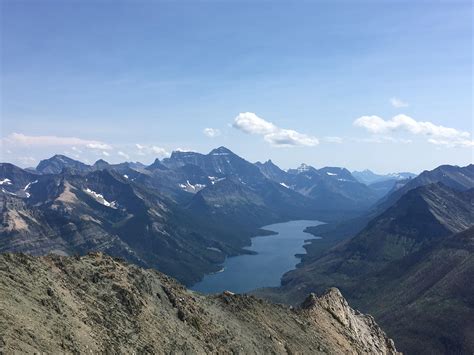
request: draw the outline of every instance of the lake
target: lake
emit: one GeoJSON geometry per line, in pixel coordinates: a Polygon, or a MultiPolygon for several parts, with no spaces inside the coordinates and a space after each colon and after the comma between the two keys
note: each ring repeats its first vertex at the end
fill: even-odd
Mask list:
{"type": "Polygon", "coordinates": [[[217,273],[206,275],[201,282],[194,285],[191,289],[204,293],[218,293],[227,290],[237,293],[242,293],[263,287],[279,286],[282,275],[288,271],[294,269],[300,260],[294,254],[305,254],[303,246],[308,239],[320,239],[302,231],[307,227],[324,223],[319,221],[297,220],[265,226],[261,228],[279,233],[268,236],[258,236],[252,239],[252,246],[246,249],[257,252],[257,255],[241,255],[227,258],[223,266],[223,270],[217,273]]]}

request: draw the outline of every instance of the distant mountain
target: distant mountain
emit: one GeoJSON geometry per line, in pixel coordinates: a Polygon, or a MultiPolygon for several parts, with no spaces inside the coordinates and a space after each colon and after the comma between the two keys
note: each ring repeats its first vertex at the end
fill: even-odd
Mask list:
{"type": "MultiPolygon", "coordinates": [[[[384,212],[373,219],[356,236],[341,243],[314,259],[309,255],[300,267],[284,275],[281,290],[267,291],[260,293],[277,300],[291,302],[301,299],[303,294],[320,290],[330,285],[340,288],[355,305],[364,311],[384,315],[386,305],[377,295],[382,294],[396,305],[397,295],[406,294],[414,290],[410,288],[400,289],[401,285],[394,281],[403,270],[408,270],[408,263],[426,263],[426,254],[449,239],[452,234],[463,232],[474,225],[473,207],[474,203],[474,189],[459,191],[440,183],[436,183],[418,187],[407,192],[396,202],[384,212]]],[[[392,334],[396,340],[408,347],[400,350],[416,353],[424,347],[436,353],[445,352],[450,348],[449,341],[458,347],[468,346],[464,339],[459,344],[459,337],[451,335],[442,345],[428,337],[421,340],[418,335],[426,331],[425,324],[411,322],[411,328],[422,345],[416,346],[414,338],[406,338],[408,333],[402,331],[392,334]]],[[[394,324],[401,319],[392,315],[401,313],[399,308],[392,308],[390,312],[392,319],[386,323],[387,329],[396,329],[394,324]]],[[[433,305],[433,325],[440,310],[433,305]]],[[[442,279],[436,279],[431,275],[432,283],[442,283],[442,279]]],[[[459,285],[465,295],[470,285],[463,286],[459,285]]],[[[420,276],[412,275],[414,283],[420,276]]],[[[461,311],[455,318],[464,317],[461,311]]],[[[464,324],[462,329],[469,332],[464,324]]],[[[430,271],[426,269],[427,278],[430,271]]],[[[411,302],[405,297],[406,302],[411,302]]]]}
{"type": "Polygon", "coordinates": [[[213,150],[206,155],[194,152],[173,152],[169,158],[163,160],[162,163],[170,169],[174,169],[188,165],[193,165],[198,167],[211,178],[216,179],[228,176],[234,176],[244,183],[254,183],[260,181],[265,178],[258,167],[242,158],[237,155],[225,147],[220,147],[213,150]]]}
{"type": "Polygon", "coordinates": [[[263,225],[275,223],[282,220],[301,219],[311,219],[319,215],[312,201],[296,192],[286,188],[275,182],[265,179],[253,184],[244,184],[239,178],[228,177],[220,180],[198,192],[189,205],[189,209],[195,214],[215,225],[222,225],[233,230],[237,230],[243,227],[254,229],[263,225]]]}
{"type": "Polygon", "coordinates": [[[6,163],[0,163],[0,191],[5,194],[15,196],[24,197],[28,196],[30,187],[37,182],[38,174],[28,171],[22,169],[12,164],[6,163]]]}
{"type": "MultiPolygon", "coordinates": [[[[240,157],[225,147],[221,147],[213,150],[208,155],[192,152],[173,152],[170,158],[163,160],[163,164],[180,176],[182,180],[179,184],[183,190],[196,194],[190,202],[188,208],[204,218],[209,218],[217,224],[222,224],[225,220],[228,225],[254,227],[279,221],[297,218],[319,218],[326,217],[331,218],[325,210],[326,206],[288,188],[284,183],[270,179],[262,172],[259,166],[251,163],[240,157]]],[[[274,165],[271,167],[275,172],[279,169],[271,162],[267,162],[266,166],[274,165]]]]}
{"type": "Polygon", "coordinates": [[[55,155],[49,159],[41,160],[36,169],[37,171],[43,174],[58,174],[62,172],[64,168],[69,168],[70,170],[74,170],[78,172],[84,172],[92,170],[90,166],[79,161],[75,160],[63,155],[55,155]]]}
{"type": "Polygon", "coordinates": [[[110,167],[110,164],[104,160],[103,159],[99,159],[93,164],[92,168],[95,170],[97,170],[106,169],[110,167]]]}
{"type": "Polygon", "coordinates": [[[38,257],[10,254],[0,255],[0,297],[2,304],[0,315],[0,352],[5,353],[28,353],[33,351],[48,353],[182,353],[203,354],[207,353],[284,354],[362,353],[396,355],[397,351],[393,343],[371,317],[353,310],[337,289],[330,289],[321,296],[309,295],[303,304],[294,309],[269,303],[251,296],[228,293],[212,296],[206,296],[187,290],[171,278],[153,270],[145,270],[98,253],[81,257],[62,257],[56,256],[38,257]]]}
{"type": "Polygon", "coordinates": [[[302,163],[298,168],[294,169],[288,169],[287,173],[294,175],[301,174],[299,173],[304,173],[310,171],[316,171],[316,169],[315,168],[304,163],[302,163]]]}
{"type": "MultiPolygon", "coordinates": [[[[379,215],[392,206],[407,192],[415,188],[432,183],[441,183],[454,189],[459,191],[463,191],[474,187],[474,166],[473,164],[463,167],[447,165],[443,165],[430,171],[425,171],[414,178],[406,180],[397,181],[390,191],[379,200],[369,209],[359,216],[355,218],[336,222],[309,228],[308,232],[330,239],[337,241],[350,238],[355,235],[365,227],[369,221],[379,215]]],[[[373,191],[377,191],[377,187],[372,187],[373,191]]]]}
{"type": "Polygon", "coordinates": [[[267,161],[263,163],[259,162],[255,163],[255,164],[266,177],[272,180],[277,182],[284,183],[288,178],[288,173],[281,169],[270,160],[267,161]]]}
{"type": "MultiPolygon", "coordinates": [[[[285,175],[281,174],[273,167],[267,163],[266,168],[260,167],[267,171],[274,170],[273,180],[314,200],[316,205],[327,210],[352,211],[360,211],[365,209],[377,201],[378,197],[377,194],[365,185],[357,181],[347,169],[339,167],[326,167],[318,169],[302,163],[297,169],[289,169],[285,175]]],[[[268,171],[268,176],[272,176],[268,171]]]]}
{"type": "Polygon", "coordinates": [[[77,253],[82,254],[92,250],[98,250],[122,257],[139,265],[156,268],[175,276],[187,283],[195,282],[205,273],[217,270],[226,253],[237,253],[242,242],[225,241],[229,236],[215,232],[212,226],[206,226],[205,221],[197,221],[187,217],[188,212],[157,192],[135,183],[115,171],[106,169],[85,174],[71,174],[67,173],[38,176],[37,181],[29,187],[29,195],[24,198],[7,193],[0,193],[0,200],[3,207],[1,214],[3,223],[0,227],[0,251],[25,252],[37,255],[46,254],[52,252],[69,255],[77,253]],[[206,236],[200,235],[198,231],[206,229],[206,236]]]}
{"type": "Polygon", "coordinates": [[[157,169],[162,170],[166,170],[167,168],[157,157],[153,163],[146,167],[146,169],[152,171],[157,169]]]}
{"type": "Polygon", "coordinates": [[[474,165],[470,163],[470,165],[463,167],[448,165],[442,165],[430,171],[424,171],[415,178],[410,180],[398,188],[395,188],[392,193],[389,194],[379,201],[376,206],[377,210],[381,211],[392,205],[404,194],[408,191],[417,187],[433,183],[441,183],[456,190],[461,191],[467,190],[474,187],[474,165]]]}
{"type": "Polygon", "coordinates": [[[377,174],[367,169],[362,171],[353,171],[352,174],[357,180],[364,184],[368,185],[379,182],[390,180],[401,180],[410,179],[416,177],[416,174],[408,172],[393,173],[387,174],[377,174]]]}
{"type": "Polygon", "coordinates": [[[381,198],[385,196],[389,193],[397,189],[398,189],[411,180],[408,179],[404,180],[390,179],[388,180],[383,180],[368,184],[369,188],[373,191],[381,198]]]}

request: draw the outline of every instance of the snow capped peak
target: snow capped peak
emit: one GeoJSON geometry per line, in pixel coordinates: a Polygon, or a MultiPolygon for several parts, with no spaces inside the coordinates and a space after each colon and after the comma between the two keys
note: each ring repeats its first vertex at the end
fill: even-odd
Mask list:
{"type": "Polygon", "coordinates": [[[307,164],[303,163],[297,168],[298,173],[299,172],[303,172],[308,171],[310,167],[307,164]]]}
{"type": "Polygon", "coordinates": [[[327,175],[332,176],[336,176],[339,174],[328,172],[326,172],[327,175]]]}
{"type": "Polygon", "coordinates": [[[280,185],[288,189],[290,188],[288,185],[283,182],[280,182],[280,185]]]}
{"type": "Polygon", "coordinates": [[[223,146],[217,148],[212,150],[209,154],[212,155],[229,155],[233,153],[227,148],[223,146]]]}

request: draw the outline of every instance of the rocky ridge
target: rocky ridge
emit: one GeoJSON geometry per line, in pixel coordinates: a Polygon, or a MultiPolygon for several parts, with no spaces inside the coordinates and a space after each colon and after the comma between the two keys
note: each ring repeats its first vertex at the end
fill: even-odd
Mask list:
{"type": "Polygon", "coordinates": [[[253,296],[235,295],[229,292],[212,296],[205,296],[188,290],[171,278],[153,270],[141,269],[100,253],[79,257],[46,256],[36,257],[20,254],[5,254],[0,256],[0,352],[56,352],[184,353],[269,353],[283,354],[322,353],[362,353],[395,354],[396,350],[393,343],[375,323],[372,317],[361,314],[351,309],[337,289],[331,289],[320,297],[311,295],[297,308],[271,304],[253,296]]]}

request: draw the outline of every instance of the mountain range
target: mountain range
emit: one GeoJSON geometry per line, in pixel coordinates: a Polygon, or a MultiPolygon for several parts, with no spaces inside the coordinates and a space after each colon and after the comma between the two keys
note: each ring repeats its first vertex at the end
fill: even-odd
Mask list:
{"type": "Polygon", "coordinates": [[[368,169],[361,171],[352,171],[352,175],[359,181],[367,185],[371,185],[372,184],[390,180],[403,180],[410,179],[416,177],[416,174],[408,172],[404,172],[384,174],[379,174],[375,173],[368,169]]]}
{"type": "Polygon", "coordinates": [[[83,254],[93,249],[122,257],[141,266],[156,268],[173,276],[188,285],[198,281],[204,274],[217,271],[225,257],[248,252],[243,248],[250,244],[250,239],[263,225],[295,219],[320,219],[326,221],[337,221],[343,217],[356,215],[376,201],[377,196],[370,188],[356,180],[346,168],[327,168],[317,169],[304,165],[286,173],[271,162],[252,164],[224,147],[219,147],[206,154],[191,152],[173,152],[170,157],[161,161],[157,159],[149,166],[137,163],[110,164],[101,159],[91,166],[59,154],[41,161],[35,170],[26,170],[7,163],[0,164],[2,219],[0,252],[25,252],[37,255],[53,252],[65,255],[83,254]]]}

